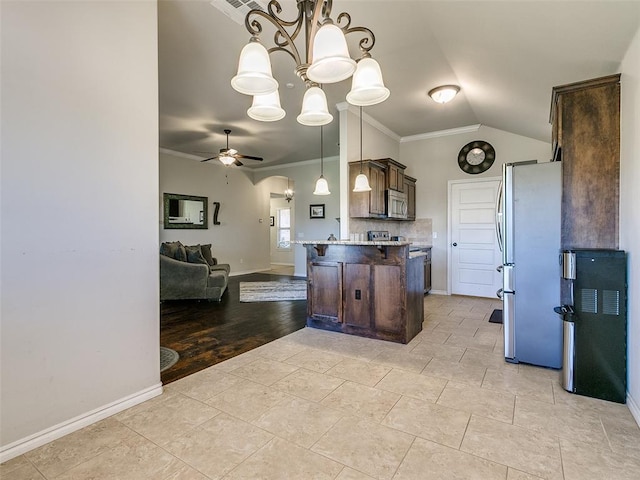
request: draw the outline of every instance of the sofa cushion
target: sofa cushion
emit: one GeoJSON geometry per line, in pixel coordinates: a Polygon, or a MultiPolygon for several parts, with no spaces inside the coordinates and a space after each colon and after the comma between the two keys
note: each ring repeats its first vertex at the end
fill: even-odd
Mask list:
{"type": "Polygon", "coordinates": [[[184,246],[187,258],[187,262],[192,263],[196,263],[208,265],[207,261],[201,252],[200,245],[193,246],[184,246]]]}
{"type": "Polygon", "coordinates": [[[177,250],[179,242],[163,242],[161,245],[160,250],[160,254],[171,258],[175,258],[175,254],[177,250]]]}
{"type": "Polygon", "coordinates": [[[211,244],[206,244],[204,245],[200,245],[201,252],[204,257],[209,265],[213,266],[217,264],[217,259],[212,256],[211,244]]]}

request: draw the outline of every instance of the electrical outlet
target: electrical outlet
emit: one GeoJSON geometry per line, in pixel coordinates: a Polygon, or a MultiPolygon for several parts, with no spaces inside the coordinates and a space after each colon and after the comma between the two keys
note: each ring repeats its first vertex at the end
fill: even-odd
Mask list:
{"type": "Polygon", "coordinates": [[[433,235],[433,239],[437,239],[438,237],[437,231],[436,233],[434,230],[433,235]]]}

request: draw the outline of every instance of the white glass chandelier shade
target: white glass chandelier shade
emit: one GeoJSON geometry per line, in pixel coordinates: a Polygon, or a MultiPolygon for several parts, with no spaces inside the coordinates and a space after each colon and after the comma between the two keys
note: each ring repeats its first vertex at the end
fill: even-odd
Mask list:
{"type": "Polygon", "coordinates": [[[297,121],[301,124],[309,126],[319,126],[328,124],[333,120],[333,116],[328,111],[326,95],[323,90],[316,86],[314,86],[307,89],[304,95],[301,114],[297,116],[297,121]]]}
{"type": "Polygon", "coordinates": [[[272,73],[270,60],[268,50],[259,42],[253,39],[242,49],[239,60],[237,75],[232,78],[231,83],[232,87],[240,93],[248,95],[262,95],[272,93],[278,89],[278,82],[273,78],[272,73]]]}
{"type": "Polygon", "coordinates": [[[231,156],[225,155],[221,155],[219,158],[219,159],[225,166],[229,166],[233,163],[235,162],[235,158],[231,156]]]}
{"type": "Polygon", "coordinates": [[[367,176],[363,173],[361,173],[356,177],[353,192],[364,192],[371,191],[371,188],[369,184],[367,176]]]}
{"type": "Polygon", "coordinates": [[[285,117],[286,113],[281,107],[279,93],[277,89],[275,92],[263,95],[254,95],[252,105],[247,111],[249,117],[255,120],[267,122],[276,121],[285,117]]]}
{"type": "Polygon", "coordinates": [[[316,182],[315,187],[315,191],[314,189],[313,195],[330,195],[330,193],[327,180],[321,175],[316,182]]]}
{"type": "Polygon", "coordinates": [[[448,102],[452,100],[457,94],[460,90],[460,87],[453,85],[446,85],[437,87],[429,91],[428,94],[435,102],[443,104],[448,102]]]}
{"type": "Polygon", "coordinates": [[[334,83],[339,82],[348,78],[353,74],[356,69],[356,62],[350,57],[345,37],[341,29],[332,23],[325,23],[317,32],[313,40],[312,47],[312,62],[307,71],[307,75],[310,80],[317,83],[334,83]]]}
{"type": "Polygon", "coordinates": [[[391,93],[384,85],[381,69],[377,61],[369,57],[364,57],[357,64],[357,68],[352,79],[352,87],[350,92],[346,95],[346,99],[350,104],[358,106],[368,106],[380,103],[387,99],[391,93]]]}

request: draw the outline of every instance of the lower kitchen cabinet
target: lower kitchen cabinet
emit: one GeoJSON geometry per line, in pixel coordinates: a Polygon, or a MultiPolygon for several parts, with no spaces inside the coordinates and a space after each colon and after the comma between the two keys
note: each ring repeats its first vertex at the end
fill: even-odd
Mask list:
{"type": "Polygon", "coordinates": [[[309,318],[324,322],[330,322],[337,324],[342,322],[342,276],[343,264],[340,262],[314,262],[309,266],[307,279],[308,283],[308,297],[307,305],[309,318]]]}
{"type": "Polygon", "coordinates": [[[424,284],[424,256],[409,258],[409,242],[304,242],[307,252],[308,300],[307,326],[402,343],[407,343],[422,329],[424,284]]]}

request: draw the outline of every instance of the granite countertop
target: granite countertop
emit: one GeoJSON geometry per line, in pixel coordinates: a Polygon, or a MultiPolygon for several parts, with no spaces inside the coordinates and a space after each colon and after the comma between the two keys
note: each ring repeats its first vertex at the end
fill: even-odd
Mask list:
{"type": "Polygon", "coordinates": [[[298,240],[293,242],[294,244],[309,245],[341,245],[364,246],[408,246],[413,243],[406,241],[362,241],[340,240],[331,241],[327,240],[298,240]]]}

